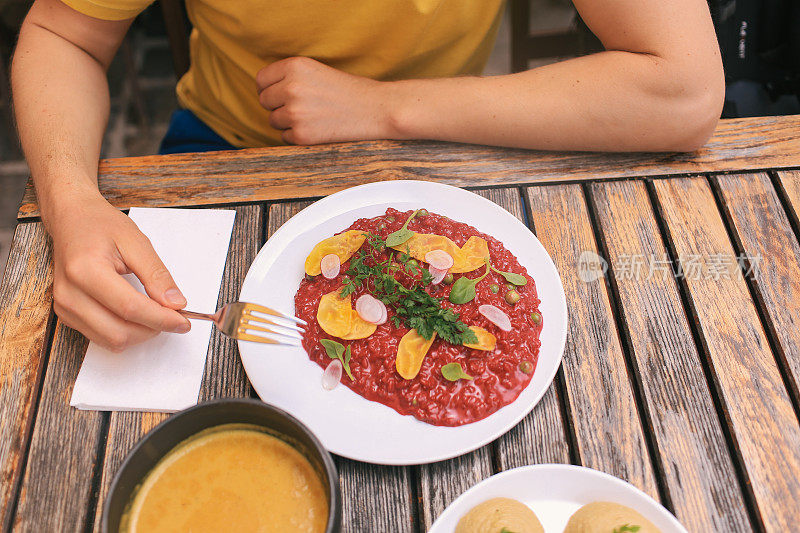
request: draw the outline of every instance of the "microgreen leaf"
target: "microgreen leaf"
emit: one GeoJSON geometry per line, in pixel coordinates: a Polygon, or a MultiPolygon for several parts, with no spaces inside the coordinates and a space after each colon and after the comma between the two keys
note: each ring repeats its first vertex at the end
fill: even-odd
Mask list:
{"type": "Polygon", "coordinates": [[[343,367],[345,371],[352,381],[354,381],[354,378],[351,372],[349,362],[351,358],[351,347],[349,344],[346,349],[344,355],[343,359],[340,355],[340,359],[343,363],[343,367]]]}
{"type": "Polygon", "coordinates": [[[419,210],[415,210],[409,217],[404,224],[401,229],[394,232],[388,235],[385,241],[386,246],[391,247],[398,246],[404,243],[413,237],[414,232],[408,229],[408,226],[411,220],[415,217],[419,210]]]}
{"type": "Polygon", "coordinates": [[[449,300],[455,304],[464,304],[473,300],[476,295],[476,285],[488,275],[490,268],[490,264],[487,258],[486,261],[486,270],[484,274],[478,278],[472,279],[463,276],[457,280],[456,280],[451,289],[449,300]]]}
{"type": "Polygon", "coordinates": [[[635,533],[639,531],[641,526],[637,525],[633,525],[625,524],[619,528],[615,528],[613,532],[614,533],[635,533]]]}
{"type": "Polygon", "coordinates": [[[505,527],[503,527],[500,532],[501,533],[516,533],[512,531],[505,527]]]}
{"type": "Polygon", "coordinates": [[[338,342],[330,339],[321,339],[320,342],[326,350],[327,354],[330,358],[335,359],[340,358],[342,354],[345,350],[344,346],[338,342]]]}
{"type": "Polygon", "coordinates": [[[320,342],[325,349],[328,356],[332,359],[338,359],[340,360],[345,371],[352,381],[355,381],[350,369],[349,363],[351,356],[351,348],[349,344],[346,349],[341,343],[328,339],[321,339],[320,342]]]}
{"type": "Polygon", "coordinates": [[[527,284],[527,278],[522,275],[514,273],[501,271],[492,266],[492,270],[504,277],[507,282],[517,286],[523,286],[527,284]]]}
{"type": "Polygon", "coordinates": [[[450,301],[455,304],[464,304],[474,299],[476,295],[476,284],[470,279],[464,276],[456,280],[453,285],[449,297],[450,301]]]}
{"type": "Polygon", "coordinates": [[[444,378],[450,381],[457,381],[460,379],[465,379],[472,380],[473,377],[465,373],[460,363],[454,362],[453,363],[449,363],[442,366],[441,371],[444,378]]]}

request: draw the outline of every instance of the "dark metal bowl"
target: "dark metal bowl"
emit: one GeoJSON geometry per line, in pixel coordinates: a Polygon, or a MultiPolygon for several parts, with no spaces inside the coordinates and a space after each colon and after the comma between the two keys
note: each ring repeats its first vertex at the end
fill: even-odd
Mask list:
{"type": "Polygon", "coordinates": [[[301,452],[310,462],[323,482],[329,502],[329,514],[326,533],[339,533],[341,528],[341,496],[336,468],[329,453],[305,425],[284,411],[254,399],[222,399],[199,404],[173,415],[148,433],[129,453],[114,479],[104,504],[101,526],[102,533],[117,533],[124,510],[137,486],[143,479],[167,453],[185,439],[203,430],[223,424],[238,423],[252,424],[265,428],[268,432],[290,444],[301,452]]]}

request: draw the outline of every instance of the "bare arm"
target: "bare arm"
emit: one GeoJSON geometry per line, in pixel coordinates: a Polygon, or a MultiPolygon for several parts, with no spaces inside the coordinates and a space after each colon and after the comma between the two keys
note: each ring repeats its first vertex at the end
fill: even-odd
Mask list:
{"type": "Polygon", "coordinates": [[[130,220],[107,203],[97,190],[97,167],[101,143],[109,112],[109,96],[105,72],[132,21],[108,22],[82,15],[57,0],[37,0],[23,23],[12,66],[12,89],[20,138],[35,184],[44,222],[53,239],[55,266],[54,296],[56,312],[66,323],[109,348],[120,349],[165,330],[188,330],[188,322],[170,308],[180,308],[182,296],[170,302],[166,292],[177,288],[147,240],[130,220]],[[141,279],[153,299],[137,294],[120,275],[131,270],[141,279]]]}
{"type": "Polygon", "coordinates": [[[578,10],[608,51],[506,76],[418,80],[383,83],[344,74],[309,60],[289,59],[264,68],[258,78],[261,104],[273,111],[270,122],[283,131],[285,140],[301,144],[345,140],[380,138],[434,139],[539,149],[633,151],[691,151],[704,145],[717,123],[724,95],[724,82],[718,45],[705,0],[575,0],[578,10]]]}

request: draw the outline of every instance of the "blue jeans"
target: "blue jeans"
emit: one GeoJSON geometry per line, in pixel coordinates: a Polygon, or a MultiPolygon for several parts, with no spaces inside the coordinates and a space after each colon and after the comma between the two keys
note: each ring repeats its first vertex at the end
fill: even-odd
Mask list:
{"type": "Polygon", "coordinates": [[[229,143],[215,132],[190,111],[186,109],[178,109],[172,115],[168,130],[160,145],[159,154],[170,154],[194,152],[201,152],[239,149],[229,143]]]}

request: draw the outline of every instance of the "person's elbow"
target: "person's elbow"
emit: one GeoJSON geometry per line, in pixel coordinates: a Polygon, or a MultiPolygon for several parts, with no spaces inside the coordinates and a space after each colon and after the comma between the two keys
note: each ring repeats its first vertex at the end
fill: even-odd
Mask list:
{"type": "Polygon", "coordinates": [[[679,80],[677,90],[672,99],[670,115],[671,137],[668,141],[670,151],[683,152],[691,152],[699,150],[708,142],[715,130],[721,114],[725,96],[725,83],[723,70],[720,62],[703,69],[688,69],[678,75],[679,80]]]}

